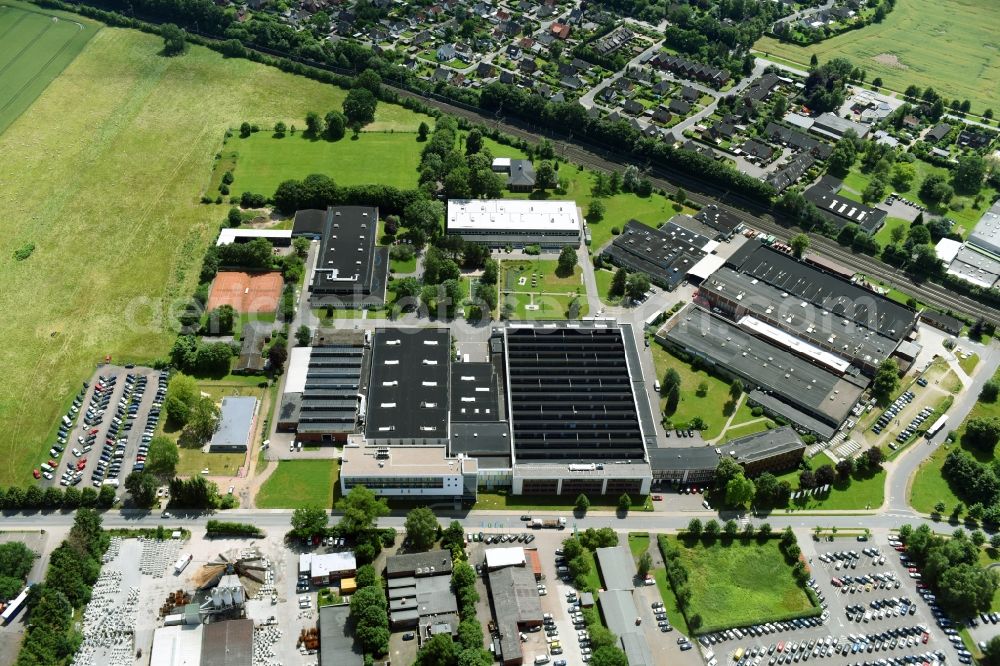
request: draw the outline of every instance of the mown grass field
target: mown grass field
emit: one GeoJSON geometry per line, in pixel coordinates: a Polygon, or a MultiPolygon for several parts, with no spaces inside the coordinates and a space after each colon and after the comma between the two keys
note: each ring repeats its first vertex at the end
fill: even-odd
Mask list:
{"type": "Polygon", "coordinates": [[[881,24],[873,24],[806,47],[783,43],[766,36],[755,44],[756,49],[766,54],[772,54],[806,69],[813,53],[823,62],[836,57],[843,57],[867,71],[867,81],[881,76],[885,86],[902,93],[911,83],[921,88],[931,87],[948,99],[970,99],[973,113],[979,113],[996,105],[996,92],[1000,87],[1000,39],[997,27],[1000,23],[1000,6],[993,0],[900,0],[881,24]]]}
{"type": "Polygon", "coordinates": [[[690,614],[699,613],[707,625],[718,628],[750,625],[809,610],[813,606],[805,592],[793,579],[791,568],[778,549],[778,539],[771,539],[762,543],[755,540],[747,543],[737,540],[717,540],[707,545],[701,541],[691,542],[670,537],[680,548],[680,558],[689,574],[689,584],[692,594],[690,614]]]}
{"type": "MultiPolygon", "coordinates": [[[[789,501],[788,506],[795,509],[818,510],[865,510],[868,506],[873,510],[877,509],[884,503],[886,471],[882,470],[874,475],[855,473],[849,482],[837,480],[833,483],[830,492],[814,495],[789,501]]],[[[789,481],[793,490],[797,490],[800,471],[796,469],[777,476],[779,480],[789,481]]],[[[812,461],[812,468],[827,464],[833,465],[833,460],[824,453],[820,453],[812,461]]]]}
{"type": "Polygon", "coordinates": [[[226,129],[246,119],[274,122],[278,119],[301,118],[311,109],[337,108],[343,91],[240,59],[229,59],[197,46],[178,58],[161,57],[162,39],[135,31],[105,28],[96,34],[77,58],[0,137],[1,175],[0,216],[8,224],[0,246],[0,309],[6,313],[6,343],[0,354],[0,373],[6,386],[0,397],[0,484],[29,483],[31,469],[54,440],[56,423],[81,383],[107,353],[120,362],[149,360],[166,354],[175,335],[168,324],[169,305],[191,294],[202,254],[224,219],[225,208],[198,204],[226,129]],[[37,247],[29,260],[14,262],[13,251],[30,241],[37,247]]]}
{"type": "Polygon", "coordinates": [[[335,500],[336,490],[339,486],[339,461],[324,459],[311,460],[281,461],[276,469],[262,486],[255,499],[256,507],[266,509],[292,509],[310,505],[317,505],[324,508],[331,508],[335,500]]]}
{"type": "Polygon", "coordinates": [[[29,4],[5,0],[0,6],[0,132],[7,128],[78,55],[100,26],[92,21],[64,12],[45,10],[29,4]]]}
{"type": "MultiPolygon", "coordinates": [[[[719,436],[728,418],[723,412],[723,407],[729,399],[729,386],[720,379],[702,370],[695,370],[688,364],[680,360],[658,344],[652,344],[651,349],[658,380],[662,380],[668,368],[674,368],[681,377],[680,398],[675,412],[666,416],[679,427],[685,425],[696,416],[700,416],[708,426],[702,431],[702,436],[706,441],[719,436]],[[698,395],[698,388],[702,381],[707,384],[707,390],[703,396],[698,395]]],[[[662,414],[666,403],[666,398],[660,398],[660,410],[662,414]]]]}
{"type": "MultiPolygon", "coordinates": [[[[357,140],[350,139],[350,134],[338,141],[306,138],[301,132],[276,139],[272,132],[263,130],[246,138],[234,136],[227,142],[217,169],[223,171],[232,168],[235,180],[231,186],[231,193],[253,192],[271,196],[281,182],[288,179],[302,179],[311,174],[320,173],[332,177],[339,186],[378,183],[406,189],[416,188],[421,149],[426,144],[417,142],[415,132],[362,132],[357,140]]],[[[421,117],[400,107],[380,105],[382,115],[392,117],[384,121],[416,129],[421,117]]]]}

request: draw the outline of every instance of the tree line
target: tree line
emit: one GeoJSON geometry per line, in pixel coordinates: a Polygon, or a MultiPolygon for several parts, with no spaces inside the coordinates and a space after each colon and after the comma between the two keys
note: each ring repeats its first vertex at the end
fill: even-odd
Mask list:
{"type": "Polygon", "coordinates": [[[66,663],[76,652],[84,637],[74,626],[76,614],[90,599],[92,587],[99,576],[102,557],[111,539],[102,529],[101,517],[92,509],[82,507],[77,513],[68,537],[52,552],[44,581],[31,587],[27,603],[29,619],[25,636],[15,664],[19,666],[59,666],[66,663]]]}

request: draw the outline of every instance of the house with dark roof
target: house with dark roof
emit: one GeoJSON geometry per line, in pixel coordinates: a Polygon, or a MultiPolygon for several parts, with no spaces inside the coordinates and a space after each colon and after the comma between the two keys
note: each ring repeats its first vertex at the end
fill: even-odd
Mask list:
{"type": "Polygon", "coordinates": [[[748,105],[755,103],[763,102],[770,94],[778,84],[779,80],[778,76],[772,73],[766,73],[750,85],[744,95],[744,102],[748,105]]]}
{"type": "Polygon", "coordinates": [[[241,333],[243,337],[237,361],[233,369],[233,374],[259,374],[265,370],[266,364],[262,354],[265,344],[270,340],[273,324],[259,321],[248,321],[242,328],[241,333]]]}
{"type": "Polygon", "coordinates": [[[946,137],[953,127],[947,123],[940,123],[927,132],[923,137],[925,141],[932,143],[937,143],[946,137]]]}
{"type": "Polygon", "coordinates": [[[504,70],[502,70],[499,75],[499,81],[504,84],[512,85],[516,83],[516,76],[511,72],[504,70]]]}
{"type": "Polygon", "coordinates": [[[627,113],[631,115],[638,115],[644,112],[645,108],[642,104],[637,101],[633,100],[626,100],[623,105],[623,110],[627,113]]]}
{"type": "Polygon", "coordinates": [[[832,147],[828,144],[820,141],[800,131],[769,121],[765,129],[765,136],[775,143],[810,152],[815,158],[823,160],[827,159],[832,151],[832,147]]]}
{"type": "Polygon", "coordinates": [[[740,150],[745,154],[766,163],[772,159],[774,151],[770,146],[754,139],[749,139],[740,146],[740,150]]]}
{"type": "Polygon", "coordinates": [[[681,87],[680,93],[683,99],[690,102],[694,102],[698,100],[701,96],[701,92],[692,86],[685,85],[681,87]]]}
{"type": "Polygon", "coordinates": [[[582,88],[585,84],[578,76],[572,75],[574,76],[565,76],[560,79],[560,83],[562,86],[574,91],[582,88]]]}
{"type": "Polygon", "coordinates": [[[535,172],[532,162],[526,159],[495,158],[492,164],[492,171],[505,175],[507,188],[513,192],[532,192],[535,185],[535,172]]]}
{"type": "Polygon", "coordinates": [[[960,146],[976,149],[980,149],[988,147],[996,136],[987,131],[978,132],[967,129],[963,129],[958,136],[958,142],[960,146]]]}
{"type": "Polygon", "coordinates": [[[667,94],[673,88],[673,84],[669,81],[664,79],[653,84],[652,89],[653,94],[661,97],[667,94]]]}
{"type": "Polygon", "coordinates": [[[723,121],[717,121],[707,129],[706,133],[713,139],[717,141],[732,139],[736,132],[736,128],[733,124],[723,121]]]}
{"type": "Polygon", "coordinates": [[[672,112],[679,115],[685,115],[691,111],[691,104],[685,100],[679,99],[671,99],[667,108],[672,112]]]}
{"type": "Polygon", "coordinates": [[[525,58],[520,61],[519,66],[521,71],[528,74],[532,74],[537,71],[538,67],[537,62],[532,58],[525,58]]]}
{"type": "Polygon", "coordinates": [[[653,121],[665,124],[669,122],[673,117],[669,110],[663,105],[659,105],[654,111],[652,118],[653,121]]]}
{"type": "Polygon", "coordinates": [[[779,194],[793,184],[815,163],[815,158],[809,153],[804,151],[798,153],[785,165],[775,170],[767,177],[766,182],[772,186],[779,194]]]}

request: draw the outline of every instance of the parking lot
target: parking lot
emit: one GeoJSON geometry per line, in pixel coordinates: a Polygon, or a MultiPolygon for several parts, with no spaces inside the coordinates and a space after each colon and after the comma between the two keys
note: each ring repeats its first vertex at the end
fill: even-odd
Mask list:
{"type": "Polygon", "coordinates": [[[900,554],[888,540],[858,542],[853,538],[838,538],[831,542],[800,539],[803,554],[808,558],[813,576],[811,584],[824,606],[823,620],[812,627],[802,620],[784,630],[739,632],[743,636],[721,637],[717,634],[702,640],[703,650],[720,662],[776,665],[813,659],[836,665],[869,663],[881,665],[961,660],[951,638],[932,615],[931,606],[921,593],[930,594],[918,588],[918,581],[900,560],[900,554]]]}
{"type": "Polygon", "coordinates": [[[160,416],[160,407],[165,397],[168,375],[164,372],[142,367],[109,366],[100,367],[74,402],[76,420],[64,419],[59,435],[59,444],[64,451],[53,451],[61,454],[61,460],[53,459],[55,471],[44,477],[49,484],[77,485],[86,480],[97,488],[104,483],[118,487],[132,470],[142,469],[147,448],[160,416]]]}

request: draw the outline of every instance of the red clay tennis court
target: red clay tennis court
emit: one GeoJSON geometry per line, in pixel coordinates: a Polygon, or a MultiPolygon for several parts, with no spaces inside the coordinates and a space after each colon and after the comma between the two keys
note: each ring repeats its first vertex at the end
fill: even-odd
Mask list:
{"type": "Polygon", "coordinates": [[[209,311],[226,304],[231,305],[238,313],[270,313],[276,311],[282,291],[283,281],[280,273],[274,272],[253,274],[242,272],[224,271],[217,274],[213,282],[207,306],[209,311]]]}

